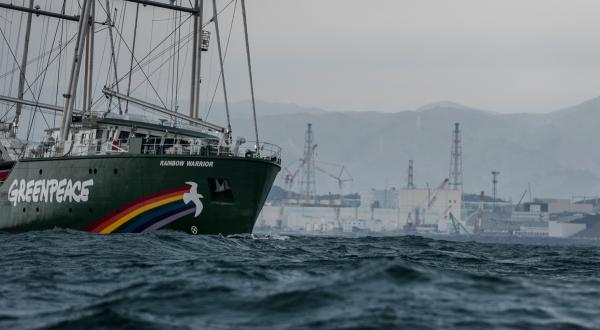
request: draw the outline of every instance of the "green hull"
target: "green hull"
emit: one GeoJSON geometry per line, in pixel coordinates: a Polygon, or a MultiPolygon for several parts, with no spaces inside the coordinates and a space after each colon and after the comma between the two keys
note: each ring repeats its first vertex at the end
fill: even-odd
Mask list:
{"type": "Polygon", "coordinates": [[[0,230],[14,232],[60,228],[66,228],[101,233],[147,232],[158,229],[169,229],[201,234],[234,234],[251,233],[258,216],[280,167],[273,162],[261,159],[237,157],[215,157],[154,155],[116,155],[110,156],[32,159],[18,161],[0,189],[0,230]]]}

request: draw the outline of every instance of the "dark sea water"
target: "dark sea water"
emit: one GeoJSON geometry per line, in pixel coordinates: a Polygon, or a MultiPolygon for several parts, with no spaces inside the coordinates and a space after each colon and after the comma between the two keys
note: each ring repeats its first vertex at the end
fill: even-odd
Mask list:
{"type": "Polygon", "coordinates": [[[598,245],[569,246],[552,241],[521,244],[498,242],[456,242],[417,237],[347,238],[264,236],[231,238],[194,236],[173,232],[163,232],[144,235],[119,235],[101,236],[71,231],[54,230],[14,235],[0,234],[0,329],[391,329],[600,329],[600,254],[598,245]]]}

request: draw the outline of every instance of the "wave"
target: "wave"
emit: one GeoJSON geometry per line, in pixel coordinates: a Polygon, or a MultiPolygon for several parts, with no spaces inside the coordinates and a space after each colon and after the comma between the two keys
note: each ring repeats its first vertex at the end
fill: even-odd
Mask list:
{"type": "Polygon", "coordinates": [[[306,328],[448,328],[572,328],[591,329],[600,327],[595,312],[600,308],[597,270],[600,266],[600,251],[593,246],[568,246],[535,242],[529,245],[494,242],[453,241],[411,236],[347,238],[263,235],[223,236],[193,236],[177,232],[164,231],[140,235],[122,234],[105,236],[56,229],[14,235],[0,234],[0,329],[21,329],[142,328],[146,329],[199,328],[301,329],[306,328]]]}

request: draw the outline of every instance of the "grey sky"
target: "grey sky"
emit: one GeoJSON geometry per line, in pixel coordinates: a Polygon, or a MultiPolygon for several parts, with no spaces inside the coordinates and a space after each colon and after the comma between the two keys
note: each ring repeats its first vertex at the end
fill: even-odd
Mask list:
{"type": "Polygon", "coordinates": [[[600,2],[592,0],[451,0],[385,0],[367,1],[345,0],[254,0],[248,1],[258,97],[270,101],[291,102],[334,110],[369,110],[396,111],[415,108],[430,102],[449,100],[485,109],[503,112],[544,112],[575,104],[600,94],[600,2]]]}
{"type": "MultiPolygon", "coordinates": [[[[417,108],[435,101],[452,101],[479,108],[501,112],[546,112],[570,106],[600,95],[600,2],[596,0],[421,0],[251,0],[247,2],[255,73],[257,98],[267,101],[291,103],[339,111],[360,110],[398,111],[417,108]]],[[[249,92],[240,16],[238,7],[226,65],[229,94],[232,101],[249,100],[249,92]]],[[[169,12],[143,6],[137,54],[140,59],[173,29],[169,12]]],[[[119,74],[127,73],[130,56],[120,38],[128,42],[132,39],[135,4],[114,0],[112,4],[128,18],[116,37],[120,47],[119,74]]],[[[203,58],[203,102],[210,102],[214,93],[218,76],[216,41],[213,35],[210,51],[203,58]]],[[[107,32],[98,32],[96,72],[101,73],[95,81],[98,92],[105,83],[108,62],[107,32]]],[[[144,67],[164,99],[169,99],[169,65],[152,74],[160,61],[144,67]]],[[[40,39],[52,39],[56,21],[36,17],[32,45],[40,45],[40,39]]],[[[220,17],[224,41],[228,35],[234,6],[229,6],[220,17]]],[[[9,24],[12,13],[2,10],[6,18],[0,23],[16,44],[17,27],[9,24]]],[[[181,79],[180,106],[186,108],[189,90],[187,76],[181,79]]],[[[12,67],[10,54],[2,41],[3,60],[0,64],[3,73],[12,67]]],[[[44,9],[57,11],[63,1],[40,2],[44,9]]],[[[181,67],[185,68],[191,63],[188,45],[183,48],[181,67]]],[[[146,87],[134,91],[136,97],[153,98],[153,93],[146,87]]],[[[68,12],[77,13],[77,2],[69,1],[68,12]]],[[[207,1],[205,20],[212,15],[211,1],[207,1]]],[[[183,35],[190,33],[190,22],[183,26],[183,35]]],[[[145,76],[136,72],[133,86],[145,76]]],[[[66,24],[72,36],[77,24],[66,24]]],[[[220,9],[231,0],[218,0],[220,9]]],[[[100,19],[105,16],[100,5],[98,12],[100,19]]],[[[220,94],[216,94],[216,102],[222,101],[220,94]]],[[[30,80],[37,73],[30,70],[30,80]]],[[[61,81],[66,84],[66,70],[61,81]]],[[[32,58],[38,53],[30,49],[32,58]]]]}

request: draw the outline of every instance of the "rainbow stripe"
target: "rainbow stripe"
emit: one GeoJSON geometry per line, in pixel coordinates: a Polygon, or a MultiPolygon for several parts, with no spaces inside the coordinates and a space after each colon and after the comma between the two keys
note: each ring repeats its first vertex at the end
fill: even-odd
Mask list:
{"type": "Polygon", "coordinates": [[[101,234],[108,234],[117,232],[126,233],[136,233],[152,231],[163,227],[172,222],[195,212],[196,207],[193,203],[185,204],[182,196],[190,190],[190,185],[184,187],[173,189],[142,198],[126,205],[119,209],[106,215],[87,228],[88,231],[101,234]]]}

